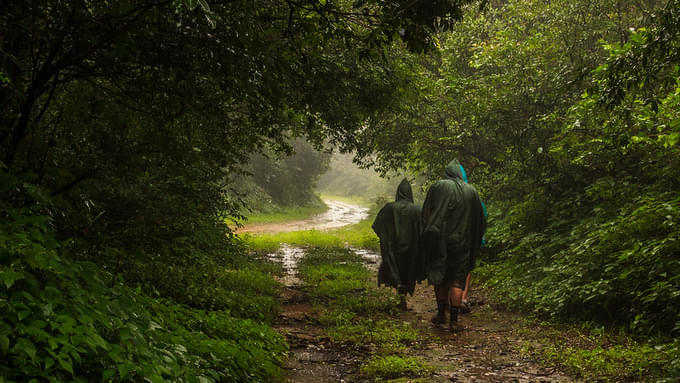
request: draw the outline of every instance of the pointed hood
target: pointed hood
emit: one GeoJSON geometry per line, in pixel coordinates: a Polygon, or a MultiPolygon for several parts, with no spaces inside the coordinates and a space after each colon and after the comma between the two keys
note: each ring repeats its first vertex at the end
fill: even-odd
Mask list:
{"type": "Polygon", "coordinates": [[[413,203],[413,196],[412,189],[410,184],[406,178],[404,178],[399,185],[397,190],[396,197],[396,201],[402,200],[406,200],[409,202],[413,203]]]}
{"type": "Polygon", "coordinates": [[[463,175],[464,170],[463,170],[462,166],[457,159],[453,159],[447,166],[445,171],[445,175],[447,179],[459,179],[464,180],[463,175]]]}

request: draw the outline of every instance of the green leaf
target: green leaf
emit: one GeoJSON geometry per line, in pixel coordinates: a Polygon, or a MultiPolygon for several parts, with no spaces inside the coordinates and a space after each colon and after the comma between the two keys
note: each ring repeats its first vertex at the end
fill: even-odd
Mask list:
{"type": "Polygon", "coordinates": [[[127,376],[130,369],[129,365],[127,364],[122,364],[118,366],[118,371],[121,379],[126,377],[127,376]]]}
{"type": "Polygon", "coordinates": [[[20,279],[25,279],[25,277],[22,272],[17,272],[13,270],[7,270],[1,273],[0,274],[0,280],[2,280],[6,287],[8,289],[14,285],[15,281],[16,281],[20,279]]]}
{"type": "Polygon", "coordinates": [[[25,338],[18,338],[17,342],[11,351],[16,352],[23,352],[27,354],[31,359],[31,360],[35,360],[36,356],[36,349],[34,344],[29,340],[25,338]]]}
{"type": "Polygon", "coordinates": [[[116,373],[117,372],[113,369],[107,369],[103,371],[102,376],[102,380],[107,380],[114,376],[116,373]]]}
{"type": "Polygon", "coordinates": [[[9,349],[10,341],[8,337],[3,335],[4,336],[0,336],[0,352],[1,350],[3,354],[9,349]]]}
{"type": "Polygon", "coordinates": [[[60,356],[57,360],[61,367],[72,374],[73,374],[73,363],[71,358],[67,355],[63,356],[60,356]]]}

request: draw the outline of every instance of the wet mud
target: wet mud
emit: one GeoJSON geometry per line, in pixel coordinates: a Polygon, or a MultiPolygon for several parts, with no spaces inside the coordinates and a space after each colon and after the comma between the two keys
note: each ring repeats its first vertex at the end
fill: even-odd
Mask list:
{"type": "Polygon", "coordinates": [[[351,376],[363,358],[345,351],[331,344],[324,332],[324,328],[318,324],[318,314],[301,290],[300,280],[297,275],[297,262],[304,254],[304,250],[284,243],[279,251],[271,257],[281,262],[285,271],[280,280],[285,284],[281,295],[282,305],[280,314],[274,328],[285,337],[290,347],[288,358],[285,367],[287,371],[287,382],[296,383],[318,382],[322,383],[331,382],[352,382],[351,376]]]}
{"type": "MultiPolygon", "coordinates": [[[[409,346],[407,355],[419,357],[432,367],[432,374],[422,377],[403,377],[392,382],[531,383],[560,383],[577,381],[560,373],[555,367],[542,365],[521,351],[533,342],[532,332],[539,333],[541,328],[527,328],[526,322],[521,316],[496,309],[491,305],[481,289],[475,286],[471,290],[472,313],[459,316],[459,321],[466,329],[462,332],[453,334],[443,327],[431,323],[430,318],[435,314],[436,306],[432,287],[424,283],[417,285],[414,295],[408,297],[407,310],[401,312],[396,319],[408,323],[421,333],[420,339],[409,346]]],[[[370,352],[331,343],[318,321],[318,313],[305,296],[297,272],[297,261],[305,254],[303,249],[284,244],[272,258],[282,262],[285,272],[281,279],[285,286],[281,296],[282,310],[274,326],[287,340],[291,348],[285,367],[287,371],[287,381],[292,383],[315,382],[367,382],[357,373],[370,352]]],[[[374,252],[362,249],[351,249],[363,257],[369,270],[377,271],[381,257],[374,252]]],[[[361,209],[343,209],[347,215],[337,210],[330,216],[353,217],[345,223],[327,227],[335,227],[358,222],[361,209]]],[[[313,222],[336,219],[327,217],[313,222]]],[[[297,230],[303,224],[295,223],[297,230]]]]}
{"type": "Polygon", "coordinates": [[[465,327],[464,331],[453,334],[443,327],[431,323],[430,319],[436,312],[433,288],[423,284],[417,285],[414,295],[408,299],[408,310],[402,313],[402,320],[407,321],[420,330],[425,336],[421,347],[412,349],[412,354],[420,357],[434,368],[434,374],[426,381],[439,382],[488,382],[545,383],[572,382],[576,380],[561,374],[553,366],[543,366],[521,353],[521,349],[532,342],[531,331],[540,331],[539,328],[527,329],[525,321],[518,315],[494,309],[487,301],[480,289],[472,287],[470,299],[472,306],[472,312],[459,316],[459,323],[465,327]]]}
{"type": "MultiPolygon", "coordinates": [[[[407,354],[421,358],[434,369],[430,376],[403,381],[481,383],[511,382],[522,383],[553,383],[574,382],[575,380],[563,375],[555,367],[541,365],[527,356],[523,355],[520,350],[532,341],[525,324],[520,316],[495,309],[488,303],[481,290],[473,287],[470,299],[473,312],[460,316],[459,321],[465,328],[464,332],[452,334],[444,327],[432,324],[429,320],[436,312],[432,287],[425,284],[416,285],[415,295],[408,297],[408,309],[400,313],[398,320],[408,323],[421,332],[421,339],[410,346],[407,354]]],[[[297,278],[295,261],[303,256],[305,250],[285,245],[279,257],[287,271],[283,279],[286,286],[282,294],[282,310],[275,328],[286,337],[291,349],[286,365],[288,372],[287,381],[292,383],[313,382],[366,382],[357,373],[366,355],[365,350],[346,348],[332,344],[317,321],[318,314],[307,300],[297,278]]],[[[377,270],[380,257],[372,251],[358,250],[371,270],[377,270]]]]}

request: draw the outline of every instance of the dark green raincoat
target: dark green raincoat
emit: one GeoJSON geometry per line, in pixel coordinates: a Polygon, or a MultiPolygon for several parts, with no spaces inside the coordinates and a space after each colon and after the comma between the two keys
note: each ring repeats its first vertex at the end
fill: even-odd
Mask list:
{"type": "Polygon", "coordinates": [[[421,212],[420,207],[414,204],[411,186],[405,178],[400,184],[397,191],[395,202],[388,203],[378,213],[372,227],[380,240],[380,244],[382,260],[378,273],[378,284],[384,284],[399,289],[401,293],[407,293],[413,294],[416,281],[424,279],[423,263],[419,256],[419,238],[421,230],[421,212]]]}
{"type": "Polygon", "coordinates": [[[438,181],[430,187],[422,209],[424,221],[423,236],[423,254],[428,281],[436,286],[443,282],[464,281],[467,274],[474,268],[476,259],[479,253],[482,239],[486,226],[481,200],[475,188],[465,183],[462,178],[461,166],[457,160],[453,160],[447,167],[445,179],[438,181]]]}

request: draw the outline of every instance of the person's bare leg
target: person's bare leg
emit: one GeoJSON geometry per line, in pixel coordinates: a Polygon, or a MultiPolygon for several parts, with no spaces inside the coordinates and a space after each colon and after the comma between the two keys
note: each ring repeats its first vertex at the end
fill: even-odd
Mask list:
{"type": "Polygon", "coordinates": [[[470,312],[470,309],[468,301],[468,295],[470,290],[471,278],[471,273],[468,273],[466,277],[465,286],[462,296],[462,301],[460,313],[465,314],[470,312]]]}
{"type": "Polygon", "coordinates": [[[464,303],[468,301],[468,296],[470,288],[471,278],[471,273],[468,273],[466,277],[465,287],[463,291],[462,300],[463,304],[464,303]]]}
{"type": "Polygon", "coordinates": [[[449,303],[451,307],[460,307],[462,303],[463,291],[463,289],[456,287],[451,286],[449,290],[449,303]]]}

